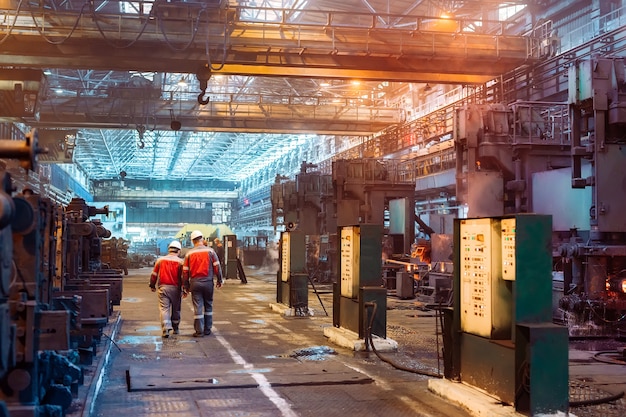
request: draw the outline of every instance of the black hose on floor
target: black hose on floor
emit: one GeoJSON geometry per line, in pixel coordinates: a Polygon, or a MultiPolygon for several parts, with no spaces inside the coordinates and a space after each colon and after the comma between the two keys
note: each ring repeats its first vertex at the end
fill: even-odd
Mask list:
{"type": "Polygon", "coordinates": [[[370,345],[373,351],[380,360],[389,364],[395,368],[401,370],[417,374],[438,378],[443,378],[443,375],[437,373],[433,373],[403,366],[395,363],[389,359],[384,357],[376,350],[373,340],[371,330],[374,318],[376,313],[377,307],[376,302],[368,302],[364,303],[365,308],[373,307],[372,313],[370,317],[368,322],[368,326],[366,330],[366,350],[370,345]]]}
{"type": "Polygon", "coordinates": [[[569,404],[570,408],[573,408],[587,406],[598,405],[607,403],[621,399],[625,394],[622,390],[622,392],[611,396],[600,398],[588,400],[574,401],[570,401],[569,404]]]}
{"type": "Polygon", "coordinates": [[[612,354],[616,355],[618,353],[615,351],[599,351],[594,354],[593,359],[599,362],[610,364],[622,365],[626,365],[625,361],[621,359],[609,358],[605,358],[602,356],[612,354]]]}
{"type": "MultiPolygon", "coordinates": [[[[623,391],[617,394],[611,395],[606,397],[588,400],[574,401],[570,401],[569,404],[571,408],[582,407],[587,406],[598,405],[607,403],[618,400],[624,397],[625,393],[623,391]]],[[[612,364],[623,365],[624,361],[619,360],[607,359],[601,358],[601,356],[607,354],[617,352],[611,351],[601,351],[596,353],[593,357],[596,360],[600,362],[612,364]]]]}
{"type": "MultiPolygon", "coordinates": [[[[443,378],[443,375],[419,370],[401,365],[395,363],[389,359],[382,356],[376,349],[373,340],[371,329],[378,305],[374,302],[367,302],[363,305],[368,308],[371,307],[373,310],[368,322],[368,326],[366,329],[366,348],[371,346],[373,351],[379,359],[397,369],[430,377],[443,378]]],[[[624,397],[625,393],[622,391],[621,393],[601,398],[577,401],[569,401],[569,407],[574,408],[588,406],[598,405],[618,400],[624,397]]]]}

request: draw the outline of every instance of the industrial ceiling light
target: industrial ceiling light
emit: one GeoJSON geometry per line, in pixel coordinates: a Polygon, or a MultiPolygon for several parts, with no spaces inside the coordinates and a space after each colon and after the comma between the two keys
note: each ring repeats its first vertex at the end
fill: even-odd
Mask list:
{"type": "Polygon", "coordinates": [[[424,91],[427,92],[431,90],[432,90],[432,88],[429,83],[427,83],[424,88],[424,91]]]}

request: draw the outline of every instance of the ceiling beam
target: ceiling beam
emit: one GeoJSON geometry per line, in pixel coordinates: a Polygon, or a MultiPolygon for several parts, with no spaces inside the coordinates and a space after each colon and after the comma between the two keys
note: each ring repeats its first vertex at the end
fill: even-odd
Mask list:
{"type": "Polygon", "coordinates": [[[504,22],[481,20],[480,33],[467,30],[473,21],[453,20],[414,16],[385,16],[384,22],[394,17],[399,27],[383,27],[379,15],[345,13],[315,10],[301,10],[299,20],[291,20],[290,11],[232,7],[227,10],[207,13],[197,5],[182,3],[155,3],[151,12],[143,15],[97,12],[83,16],[81,9],[57,11],[24,8],[16,12],[18,27],[12,29],[10,42],[4,42],[0,51],[0,65],[51,68],[196,73],[209,63],[213,72],[219,73],[289,77],[352,78],[407,82],[454,83],[481,83],[507,72],[533,59],[533,46],[538,40],[523,36],[504,35],[504,22]],[[42,32],[33,22],[46,26],[46,31],[42,32]],[[255,17],[255,13],[269,16],[270,20],[255,17]]]}
{"type": "MultiPolygon", "coordinates": [[[[224,66],[211,72],[215,74],[348,79],[383,81],[464,84],[480,84],[509,71],[527,62],[525,45],[523,51],[515,51],[510,57],[500,56],[496,53],[483,55],[466,48],[451,54],[429,50],[416,54],[383,55],[340,53],[315,54],[302,50],[280,51],[234,50],[232,46],[225,57],[216,56],[214,61],[224,60],[224,66]]],[[[37,68],[60,68],[125,71],[190,73],[195,74],[206,65],[207,59],[203,52],[174,52],[157,43],[142,43],[138,46],[121,50],[112,47],[105,42],[95,39],[77,40],[68,45],[52,45],[38,38],[16,36],[12,41],[4,44],[0,54],[0,65],[7,66],[37,68]]]]}
{"type": "Polygon", "coordinates": [[[165,94],[157,90],[149,90],[138,88],[111,87],[97,95],[70,91],[57,94],[52,92],[42,100],[38,109],[38,118],[27,121],[32,127],[118,129],[142,125],[151,130],[170,130],[173,119],[181,122],[181,131],[225,131],[279,133],[309,133],[349,135],[369,135],[406,120],[404,110],[397,107],[384,107],[374,99],[360,97],[358,92],[351,97],[324,97],[320,95],[293,97],[287,95],[274,97],[249,96],[235,102],[230,94],[207,92],[211,99],[207,105],[198,105],[195,92],[178,101],[164,102],[160,98],[165,94]]]}

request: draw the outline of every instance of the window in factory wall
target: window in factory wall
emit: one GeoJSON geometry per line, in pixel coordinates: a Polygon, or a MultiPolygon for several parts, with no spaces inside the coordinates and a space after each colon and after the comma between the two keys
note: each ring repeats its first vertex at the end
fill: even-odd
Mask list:
{"type": "Polygon", "coordinates": [[[516,14],[523,10],[526,6],[527,5],[511,5],[513,6],[508,6],[502,7],[499,9],[498,18],[501,20],[505,20],[509,19],[516,14]]]}
{"type": "Polygon", "coordinates": [[[205,209],[207,208],[207,204],[206,202],[194,201],[181,201],[179,202],[180,208],[189,209],[205,209]]]}
{"type": "Polygon", "coordinates": [[[144,1],[121,1],[119,4],[119,11],[123,13],[129,14],[144,15],[148,15],[152,9],[152,2],[144,1]]]}
{"type": "Polygon", "coordinates": [[[148,201],[147,204],[147,208],[155,208],[166,209],[170,208],[170,203],[166,201],[148,201]]]}
{"type": "Polygon", "coordinates": [[[217,224],[227,223],[230,221],[231,213],[231,204],[227,202],[217,202],[212,204],[212,219],[211,224],[217,224]]]}

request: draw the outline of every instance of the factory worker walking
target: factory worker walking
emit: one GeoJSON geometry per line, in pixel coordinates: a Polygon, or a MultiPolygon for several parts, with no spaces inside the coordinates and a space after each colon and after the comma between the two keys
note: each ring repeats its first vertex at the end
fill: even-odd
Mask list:
{"type": "Polygon", "coordinates": [[[218,288],[222,286],[223,280],[219,258],[214,250],[204,245],[204,241],[202,232],[196,230],[192,232],[190,237],[194,247],[188,251],[184,258],[183,265],[183,293],[191,292],[194,311],[194,337],[200,337],[211,334],[213,319],[213,309],[214,279],[218,288]]]}
{"type": "Polygon", "coordinates": [[[181,245],[179,241],[175,240],[168,245],[168,254],[157,259],[152,272],[149,285],[152,291],[156,292],[158,287],[159,308],[162,331],[162,337],[168,338],[171,332],[175,334],[179,334],[179,325],[181,317],[181,306],[182,266],[183,260],[179,256],[181,249],[181,245]]]}

